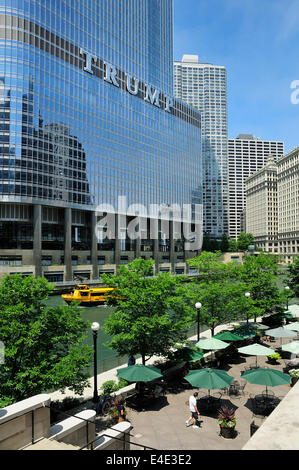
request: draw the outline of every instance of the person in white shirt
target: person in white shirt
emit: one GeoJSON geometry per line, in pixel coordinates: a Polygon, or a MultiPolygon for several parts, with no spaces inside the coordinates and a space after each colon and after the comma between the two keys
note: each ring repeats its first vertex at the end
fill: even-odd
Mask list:
{"type": "Polygon", "coordinates": [[[198,392],[194,392],[194,394],[189,397],[189,407],[191,415],[186,422],[186,425],[187,427],[192,425],[192,421],[193,423],[193,428],[198,428],[198,426],[196,424],[200,415],[200,414],[197,407],[197,400],[198,392]]]}

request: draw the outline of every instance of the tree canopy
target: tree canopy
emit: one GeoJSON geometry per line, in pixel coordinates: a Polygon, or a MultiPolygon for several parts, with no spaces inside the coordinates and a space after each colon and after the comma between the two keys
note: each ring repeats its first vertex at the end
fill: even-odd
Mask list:
{"type": "Polygon", "coordinates": [[[108,346],[117,351],[119,355],[141,355],[143,364],[153,355],[166,356],[170,348],[178,342],[183,341],[187,338],[187,332],[194,320],[185,306],[183,294],[179,289],[181,282],[180,278],[172,276],[168,273],[162,273],[152,277],[147,277],[155,261],[152,260],[137,259],[126,265],[120,266],[118,276],[102,275],[105,284],[116,289],[117,304],[116,309],[105,322],[104,329],[112,338],[108,346]]]}
{"type": "Polygon", "coordinates": [[[83,343],[87,326],[86,322],[81,319],[78,308],[74,306],[63,306],[51,307],[44,304],[54,287],[43,278],[35,279],[31,276],[23,278],[20,274],[4,277],[0,284],[0,338],[5,348],[4,364],[0,364],[1,381],[0,386],[0,406],[4,406],[40,393],[50,390],[62,389],[69,387],[78,393],[82,393],[84,387],[88,385],[87,381],[88,375],[87,369],[90,360],[91,348],[83,343]]]}
{"type": "Polygon", "coordinates": [[[296,256],[293,261],[293,263],[288,266],[288,274],[289,286],[293,291],[296,297],[299,297],[299,256],[296,256]]]}

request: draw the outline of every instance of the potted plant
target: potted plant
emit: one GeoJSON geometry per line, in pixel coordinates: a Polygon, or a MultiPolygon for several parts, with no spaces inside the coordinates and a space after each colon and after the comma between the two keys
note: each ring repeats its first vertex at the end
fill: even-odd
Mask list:
{"type": "Polygon", "coordinates": [[[278,362],[281,358],[281,355],[279,353],[276,353],[272,354],[266,357],[268,357],[268,363],[273,364],[278,364],[278,362]]]}
{"type": "Polygon", "coordinates": [[[235,427],[236,425],[235,410],[226,406],[223,406],[219,409],[219,413],[217,423],[219,424],[220,428],[220,435],[221,435],[226,438],[234,438],[235,436],[235,427]]]}
{"type": "Polygon", "coordinates": [[[110,408],[109,412],[109,416],[110,416],[114,424],[117,423],[118,419],[118,411],[117,407],[113,406],[114,407],[110,408]]]}
{"type": "MultiPolygon", "coordinates": [[[[121,396],[115,398],[112,403],[112,406],[109,411],[109,414],[114,424],[118,422],[119,418],[119,408],[123,401],[122,397],[121,396]]],[[[123,417],[126,418],[126,411],[124,408],[124,413],[123,417]]]]}
{"type": "Polygon", "coordinates": [[[299,369],[291,369],[290,371],[289,369],[289,374],[291,377],[291,382],[290,384],[292,388],[298,380],[299,378],[299,369]]]}

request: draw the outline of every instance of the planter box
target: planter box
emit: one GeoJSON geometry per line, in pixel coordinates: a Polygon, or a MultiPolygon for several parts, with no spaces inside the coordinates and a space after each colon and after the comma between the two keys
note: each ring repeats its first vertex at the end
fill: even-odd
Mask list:
{"type": "Polygon", "coordinates": [[[290,384],[292,388],[296,383],[298,381],[299,377],[293,377],[292,375],[291,380],[290,384]]]}
{"type": "Polygon", "coordinates": [[[236,434],[235,427],[220,427],[220,435],[225,438],[235,438],[236,436],[236,434]]]}

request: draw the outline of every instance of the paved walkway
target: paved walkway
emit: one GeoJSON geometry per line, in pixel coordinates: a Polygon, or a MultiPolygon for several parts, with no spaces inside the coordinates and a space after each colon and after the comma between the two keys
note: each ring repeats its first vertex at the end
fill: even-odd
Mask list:
{"type": "MultiPolygon", "coordinates": [[[[56,391],[49,394],[52,401],[58,400],[62,400],[67,397],[80,398],[84,401],[91,400],[93,396],[94,379],[92,376],[88,381],[90,386],[84,389],[83,395],[79,395],[68,389],[65,390],[65,393],[61,393],[60,391],[56,391]]],[[[123,367],[127,367],[127,364],[107,371],[97,375],[97,386],[99,391],[103,383],[109,380],[118,380],[117,375],[117,369],[123,367]]],[[[156,361],[160,361],[163,359],[160,357],[154,356],[146,362],[146,365],[153,365],[156,361]]],[[[231,325],[221,325],[215,328],[215,334],[225,329],[231,329],[231,325]]],[[[208,330],[201,333],[200,337],[201,339],[205,337],[210,338],[211,336],[211,332],[212,331],[208,330]]],[[[190,341],[197,341],[197,335],[189,338],[190,341]]],[[[140,358],[136,360],[136,363],[142,363],[142,359],[140,358]]],[[[126,391],[128,389],[133,388],[130,386],[122,390],[126,391]]],[[[135,385],[134,383],[133,389],[135,385]]]]}

